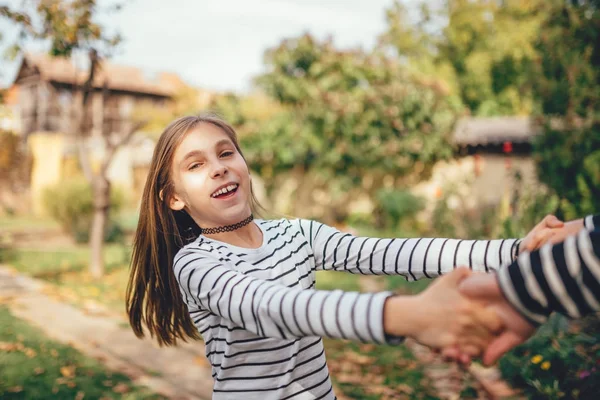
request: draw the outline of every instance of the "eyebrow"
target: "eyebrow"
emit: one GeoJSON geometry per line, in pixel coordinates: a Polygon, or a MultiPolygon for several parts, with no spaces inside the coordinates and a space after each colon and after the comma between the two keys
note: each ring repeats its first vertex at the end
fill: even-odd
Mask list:
{"type": "MultiPolygon", "coordinates": [[[[200,150],[192,150],[185,155],[180,163],[180,165],[184,163],[189,159],[198,156],[202,156],[204,155],[204,151],[200,150]]],[[[220,147],[224,145],[232,145],[234,144],[230,140],[226,139],[222,139],[217,142],[214,147],[216,148],[220,147]]]]}

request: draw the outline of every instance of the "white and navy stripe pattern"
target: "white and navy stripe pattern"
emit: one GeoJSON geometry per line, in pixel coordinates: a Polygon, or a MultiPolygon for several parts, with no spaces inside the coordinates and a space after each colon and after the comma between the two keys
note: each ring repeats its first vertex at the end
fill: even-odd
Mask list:
{"type": "Polygon", "coordinates": [[[321,336],[350,339],[366,342],[385,343],[386,337],[383,328],[383,305],[391,293],[362,294],[351,292],[314,290],[316,270],[334,270],[365,274],[403,275],[410,280],[436,276],[452,270],[457,265],[466,265],[475,270],[486,271],[514,261],[517,240],[474,241],[446,239],[383,239],[354,237],[313,220],[256,220],[263,233],[263,244],[257,249],[239,248],[201,236],[178,252],[174,265],[174,272],[193,321],[204,338],[207,357],[211,363],[214,381],[213,399],[335,399],[328,373],[321,336]]]}
{"type": "Polygon", "coordinates": [[[545,322],[552,312],[558,312],[573,318],[578,318],[590,313],[600,310],[600,216],[588,216],[584,220],[584,228],[576,235],[569,237],[562,243],[542,247],[539,251],[521,254],[516,262],[498,272],[499,285],[508,301],[529,321],[537,325],[545,322]]]}

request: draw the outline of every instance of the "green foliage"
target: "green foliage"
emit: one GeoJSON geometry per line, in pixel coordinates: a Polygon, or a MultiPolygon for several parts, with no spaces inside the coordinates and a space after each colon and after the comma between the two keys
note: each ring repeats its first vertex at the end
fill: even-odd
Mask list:
{"type": "MultiPolygon", "coordinates": [[[[73,235],[77,242],[84,243],[89,240],[89,228],[92,221],[94,209],[91,189],[87,181],[80,179],[72,179],[47,188],[43,196],[43,200],[45,208],[54,219],[61,224],[63,229],[73,235]]],[[[112,221],[107,224],[105,235],[105,241],[117,241],[122,239],[124,233],[116,221],[112,221]]],[[[123,192],[114,188],[111,191],[111,210],[113,214],[117,214],[125,202],[125,198],[123,192]]]]}
{"type": "Polygon", "coordinates": [[[425,1],[416,2],[398,1],[386,12],[388,27],[380,39],[383,46],[390,47],[416,71],[427,76],[441,77],[452,91],[473,114],[485,116],[500,115],[528,114],[536,109],[529,78],[536,55],[534,43],[538,35],[538,29],[547,12],[547,7],[542,0],[493,2],[487,1],[454,0],[435,5],[425,1]]]}
{"type": "Polygon", "coordinates": [[[556,215],[560,204],[560,198],[545,187],[529,187],[524,184],[519,174],[516,174],[514,190],[512,194],[511,202],[513,210],[510,216],[499,222],[501,229],[495,235],[504,238],[522,238],[547,215],[552,214],[556,215]]]}
{"type": "Polygon", "coordinates": [[[530,399],[595,399],[600,391],[600,370],[596,361],[600,358],[600,327],[596,316],[591,316],[586,320],[577,323],[570,327],[564,316],[555,315],[532,338],[503,357],[499,365],[503,376],[516,387],[522,389],[526,397],[530,399]]]}
{"type": "Polygon", "coordinates": [[[162,399],[163,397],[153,394],[146,387],[137,387],[127,376],[107,370],[96,360],[86,357],[74,349],[46,338],[40,330],[14,317],[5,306],[0,306],[0,343],[1,347],[0,368],[0,398],[8,400],[54,398],[103,398],[146,399],[162,399]]]}
{"type": "Polygon", "coordinates": [[[588,128],[568,130],[558,130],[548,129],[544,134],[537,138],[535,145],[535,152],[538,168],[539,180],[554,190],[561,199],[559,208],[561,216],[567,219],[579,218],[583,216],[600,212],[600,204],[598,200],[600,196],[600,120],[588,128]]]}
{"type": "Polygon", "coordinates": [[[258,77],[255,81],[273,103],[279,104],[277,112],[262,121],[247,117],[239,105],[240,100],[234,96],[222,100],[218,108],[242,133],[242,144],[251,168],[259,173],[268,182],[278,175],[294,171],[299,180],[309,179],[315,188],[322,188],[339,196],[337,204],[346,203],[352,189],[365,188],[363,180],[367,174],[375,184],[367,189],[372,193],[381,187],[384,176],[420,178],[426,176],[433,164],[452,155],[449,139],[458,109],[436,80],[417,79],[406,71],[399,61],[379,53],[369,53],[359,50],[344,51],[336,49],[330,41],[319,42],[307,34],[297,38],[283,41],[279,46],[268,51],[265,56],[268,72],[258,77]]]}
{"type": "MultiPolygon", "coordinates": [[[[19,41],[15,42],[9,51],[9,55],[16,56],[22,49],[24,39],[47,40],[50,44],[50,55],[58,57],[70,57],[74,51],[94,49],[94,51],[101,53],[107,53],[121,42],[120,35],[108,36],[101,25],[94,20],[98,12],[98,7],[95,0],[72,1],[52,0],[53,1],[24,2],[19,9],[6,6],[0,6],[0,16],[8,19],[20,30],[19,41]]],[[[112,10],[118,10],[121,6],[108,7],[112,10]]]]}
{"type": "Polygon", "coordinates": [[[424,209],[425,205],[424,199],[416,196],[409,191],[405,190],[391,190],[383,189],[376,192],[377,206],[377,216],[381,227],[387,230],[400,230],[404,232],[416,230],[416,217],[418,213],[424,209]]]}

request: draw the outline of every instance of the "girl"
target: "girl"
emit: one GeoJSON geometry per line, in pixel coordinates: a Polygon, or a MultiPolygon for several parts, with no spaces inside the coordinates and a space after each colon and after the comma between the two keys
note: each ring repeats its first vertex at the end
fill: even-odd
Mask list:
{"type": "Polygon", "coordinates": [[[181,117],[166,128],[156,145],[142,199],[140,219],[134,241],[132,268],[127,291],[127,309],[132,327],[138,338],[144,335],[144,326],[161,345],[175,345],[178,339],[203,338],[212,367],[214,399],[335,399],[328,373],[321,336],[379,343],[397,343],[402,337],[409,336],[424,344],[438,348],[456,346],[464,353],[475,356],[489,343],[492,334],[500,329],[499,320],[482,305],[461,296],[456,289],[460,281],[471,272],[467,269],[458,269],[437,281],[418,296],[395,296],[388,292],[363,294],[348,292],[314,290],[316,270],[331,270],[365,274],[400,274],[411,280],[452,272],[457,264],[464,264],[475,270],[496,269],[515,260],[519,244],[517,240],[474,241],[442,239],[383,239],[354,237],[315,221],[303,220],[255,220],[253,214],[258,204],[252,192],[250,176],[233,128],[215,116],[181,117]]]}

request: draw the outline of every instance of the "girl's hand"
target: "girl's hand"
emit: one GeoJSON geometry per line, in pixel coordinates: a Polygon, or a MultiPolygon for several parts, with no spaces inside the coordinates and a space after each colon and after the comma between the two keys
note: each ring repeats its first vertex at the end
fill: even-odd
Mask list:
{"type": "Polygon", "coordinates": [[[519,253],[526,251],[533,251],[539,248],[547,242],[563,228],[565,224],[553,215],[547,215],[543,220],[532,229],[522,241],[519,249],[519,253]]]}
{"type": "Polygon", "coordinates": [[[461,282],[472,273],[468,268],[460,268],[435,280],[425,291],[418,295],[409,297],[405,296],[391,297],[386,304],[384,323],[386,332],[400,336],[410,336],[422,344],[437,349],[455,347],[462,353],[475,357],[480,355],[493,339],[496,333],[501,330],[502,324],[496,313],[486,307],[484,303],[472,300],[460,293],[458,289],[461,282]],[[401,319],[393,312],[400,307],[410,307],[402,312],[401,319]]]}

